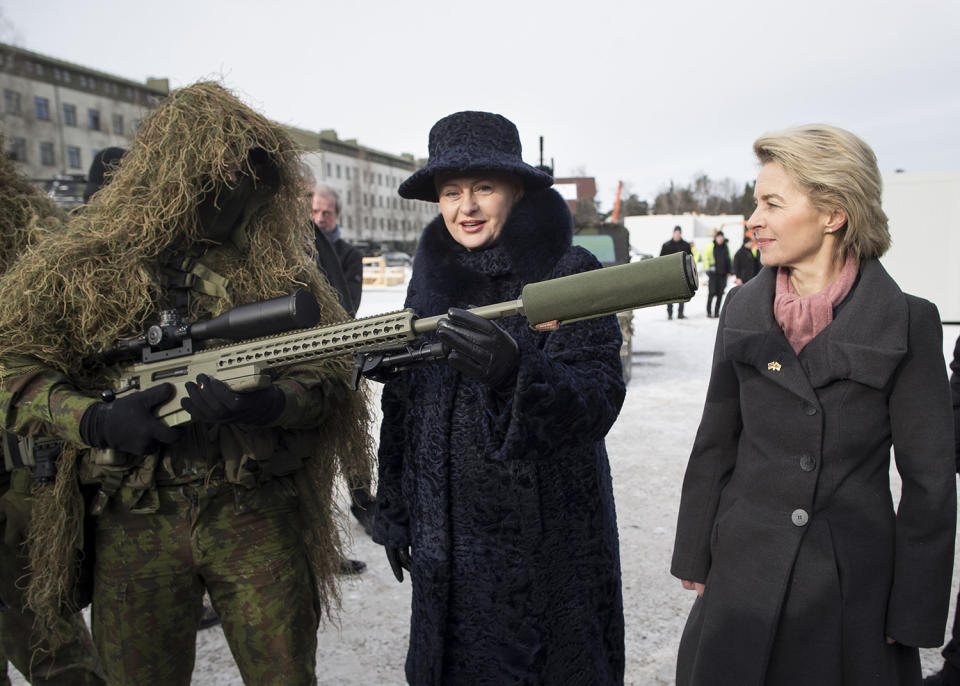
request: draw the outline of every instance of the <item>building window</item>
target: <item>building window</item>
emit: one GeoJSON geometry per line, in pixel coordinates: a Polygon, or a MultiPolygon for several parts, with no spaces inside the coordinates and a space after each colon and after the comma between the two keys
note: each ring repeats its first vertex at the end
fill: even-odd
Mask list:
{"type": "Polygon", "coordinates": [[[348,165],[345,168],[345,176],[347,180],[351,180],[351,169],[348,165]]]}
{"type": "Polygon", "coordinates": [[[384,217],[383,219],[381,216],[380,221],[380,229],[383,230],[385,225],[384,217]]]}
{"type": "Polygon", "coordinates": [[[332,164],[328,162],[327,164],[326,162],[326,177],[332,177],[332,164]]]}
{"type": "Polygon", "coordinates": [[[69,71],[64,70],[62,73],[62,78],[65,83],[70,83],[71,81],[71,75],[69,71]]]}
{"type": "Polygon", "coordinates": [[[24,138],[14,137],[8,138],[8,148],[7,153],[9,158],[14,161],[25,162],[27,161],[26,148],[26,141],[24,138]]]}
{"type": "Polygon", "coordinates": [[[346,196],[346,202],[348,205],[352,203],[351,196],[351,192],[348,188],[346,196]]]}
{"type": "Polygon", "coordinates": [[[34,98],[35,102],[35,112],[37,120],[50,120],[49,107],[49,99],[47,98],[37,96],[34,98]]]}
{"type": "Polygon", "coordinates": [[[76,106],[68,103],[64,103],[63,106],[64,126],[77,126],[77,117],[76,106]]]}
{"type": "Polygon", "coordinates": [[[40,160],[42,165],[47,166],[55,166],[54,155],[54,147],[52,142],[40,142],[39,144],[40,160]]]}
{"type": "Polygon", "coordinates": [[[337,178],[341,178],[341,167],[338,163],[336,166],[336,176],[337,178]]]}
{"type": "Polygon", "coordinates": [[[377,176],[377,181],[378,185],[383,185],[383,183],[382,174],[378,173],[377,176]]]}
{"type": "Polygon", "coordinates": [[[88,130],[100,130],[100,114],[99,110],[91,108],[88,111],[88,130]]]}
{"type": "Polygon", "coordinates": [[[44,71],[43,66],[42,64],[38,63],[34,63],[34,70],[36,75],[40,75],[42,76],[44,71]]]}
{"type": "Polygon", "coordinates": [[[4,91],[4,111],[6,114],[21,115],[21,96],[19,92],[6,89],[4,91]]]}
{"type": "Polygon", "coordinates": [[[123,115],[119,114],[112,114],[112,125],[113,133],[119,135],[123,135],[124,129],[123,115]]]}
{"type": "Polygon", "coordinates": [[[80,148],[75,146],[66,146],[68,165],[70,168],[77,169],[81,169],[81,163],[80,148]]]}

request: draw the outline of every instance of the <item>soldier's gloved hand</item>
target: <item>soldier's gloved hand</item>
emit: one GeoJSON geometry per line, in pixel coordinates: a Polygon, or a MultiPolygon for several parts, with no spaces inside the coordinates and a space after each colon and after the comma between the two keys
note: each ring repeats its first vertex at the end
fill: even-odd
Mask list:
{"type": "Polygon", "coordinates": [[[283,411],[285,404],[285,396],[279,387],[272,385],[266,388],[247,392],[234,392],[224,382],[200,373],[195,382],[188,382],[185,386],[189,397],[181,400],[181,406],[197,421],[208,423],[246,424],[264,426],[274,421],[283,411]]]}
{"type": "Polygon", "coordinates": [[[505,386],[515,378],[519,359],[518,345],[511,335],[494,322],[483,318],[463,309],[451,308],[448,312],[448,317],[439,321],[437,331],[438,338],[449,350],[447,358],[449,364],[462,373],[484,382],[496,390],[505,386]]]}
{"type": "Polygon", "coordinates": [[[89,407],[83,415],[80,426],[80,434],[86,444],[99,448],[112,448],[135,455],[146,455],[157,451],[162,445],[176,442],[180,436],[180,430],[166,425],[154,416],[153,409],[169,400],[174,394],[173,384],[166,383],[149,389],[120,396],[110,403],[99,402],[89,407]]]}
{"type": "Polygon", "coordinates": [[[409,573],[411,566],[411,555],[409,547],[392,547],[388,545],[385,548],[387,558],[394,575],[398,582],[403,582],[403,570],[406,569],[409,573]]]}

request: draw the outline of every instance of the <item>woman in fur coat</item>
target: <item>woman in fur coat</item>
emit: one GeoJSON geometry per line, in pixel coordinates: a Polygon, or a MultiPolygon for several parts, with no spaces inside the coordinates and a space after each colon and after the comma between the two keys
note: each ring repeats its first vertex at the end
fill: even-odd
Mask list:
{"type": "Polygon", "coordinates": [[[935,305],[902,292],[878,260],[891,242],[881,206],[881,178],[873,151],[854,134],[827,125],[812,125],[760,137],[753,146],[761,165],[756,185],[757,208],[747,223],[758,241],[764,267],[759,275],[731,293],[720,316],[711,378],[703,414],[683,484],[672,570],[686,588],[697,592],[681,641],[677,669],[678,686],[920,686],[919,648],[942,643],[951,583],[956,501],[951,406],[942,348],[942,329],[935,305]],[[895,508],[889,476],[892,445],[902,485],[895,508]]]}
{"type": "Polygon", "coordinates": [[[435,334],[448,352],[446,363],[407,371],[384,386],[376,540],[384,546],[398,580],[406,567],[413,583],[412,617],[406,676],[411,684],[620,684],[624,676],[623,620],[616,516],[604,437],[618,415],[625,392],[619,361],[620,333],[614,316],[580,322],[549,333],[533,332],[521,316],[492,322],[465,312],[465,308],[517,298],[524,284],[598,268],[599,264],[588,252],[572,246],[572,220],[565,201],[551,188],[552,177],[523,163],[517,128],[502,116],[481,112],[459,112],[438,121],[430,132],[429,162],[400,185],[401,197],[438,202],[441,214],[427,226],[420,240],[406,302],[420,316],[448,313],[435,334]]]}

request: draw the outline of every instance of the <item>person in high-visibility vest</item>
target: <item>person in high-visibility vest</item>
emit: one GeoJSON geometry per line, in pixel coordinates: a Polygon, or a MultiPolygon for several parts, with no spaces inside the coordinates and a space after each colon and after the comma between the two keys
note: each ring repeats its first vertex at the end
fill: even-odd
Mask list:
{"type": "Polygon", "coordinates": [[[726,288],[728,278],[731,272],[731,261],[729,249],[725,242],[725,234],[721,231],[717,231],[713,242],[707,246],[703,256],[703,260],[708,278],[708,289],[707,312],[708,317],[719,317],[721,301],[726,288]]]}

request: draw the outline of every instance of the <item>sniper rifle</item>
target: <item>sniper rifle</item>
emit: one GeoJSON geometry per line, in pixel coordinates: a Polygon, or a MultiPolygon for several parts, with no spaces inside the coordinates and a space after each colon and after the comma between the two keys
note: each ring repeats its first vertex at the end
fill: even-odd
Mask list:
{"type": "MultiPolygon", "coordinates": [[[[117,342],[102,358],[114,365],[111,388],[100,395],[106,403],[126,391],[147,389],[158,384],[171,383],[176,390],[172,398],[157,409],[157,416],[170,427],[188,422],[192,417],[180,407],[180,400],[187,396],[185,385],[202,373],[223,381],[235,391],[249,391],[269,385],[274,371],[291,365],[346,354],[356,354],[355,384],[360,374],[380,379],[410,365],[421,364],[444,356],[438,344],[418,344],[417,337],[434,330],[445,314],[419,319],[411,308],[326,326],[315,326],[321,313],[311,293],[302,290],[290,295],[241,306],[210,320],[187,325],[175,312],[164,312],[160,323],[150,327],[144,335],[117,342]],[[204,341],[225,339],[237,342],[204,347],[204,341]]],[[[519,299],[472,308],[471,312],[488,320],[523,314],[535,330],[548,331],[572,322],[650,306],[690,300],[698,286],[697,270],[689,254],[676,254],[581,273],[525,285],[519,299]]]]}

